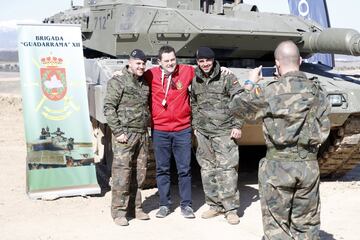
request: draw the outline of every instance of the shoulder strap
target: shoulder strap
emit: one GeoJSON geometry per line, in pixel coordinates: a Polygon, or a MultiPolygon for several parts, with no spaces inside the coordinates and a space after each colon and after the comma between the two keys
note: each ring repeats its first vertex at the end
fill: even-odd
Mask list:
{"type": "Polygon", "coordinates": [[[266,87],[274,83],[278,82],[279,81],[274,79],[272,80],[271,80],[265,84],[265,88],[266,87]]]}

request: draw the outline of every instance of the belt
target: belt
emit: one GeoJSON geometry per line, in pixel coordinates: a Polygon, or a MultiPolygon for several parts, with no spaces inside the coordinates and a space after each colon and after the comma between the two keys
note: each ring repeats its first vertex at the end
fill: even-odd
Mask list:
{"type": "Polygon", "coordinates": [[[275,159],[289,161],[308,161],[317,160],[318,147],[314,146],[308,146],[294,145],[296,146],[275,147],[277,146],[268,147],[266,155],[267,158],[271,159],[275,159]]]}

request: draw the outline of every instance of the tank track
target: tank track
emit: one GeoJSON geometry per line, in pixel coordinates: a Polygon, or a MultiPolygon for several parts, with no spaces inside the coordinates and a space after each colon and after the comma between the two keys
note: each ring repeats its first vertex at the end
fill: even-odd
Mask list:
{"type": "Polygon", "coordinates": [[[360,115],[355,115],[349,117],[342,127],[332,130],[328,139],[325,143],[320,150],[318,158],[319,162],[321,177],[326,178],[336,178],[340,177],[344,175],[355,167],[360,163],[360,115]]]}

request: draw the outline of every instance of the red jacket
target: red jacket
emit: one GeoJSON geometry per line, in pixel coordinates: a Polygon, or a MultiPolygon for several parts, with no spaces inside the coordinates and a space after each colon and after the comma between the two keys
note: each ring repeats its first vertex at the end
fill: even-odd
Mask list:
{"type": "Polygon", "coordinates": [[[167,78],[168,77],[164,76],[164,86],[162,86],[162,71],[160,67],[161,66],[152,68],[146,71],[145,75],[145,79],[149,81],[151,92],[151,117],[152,127],[157,130],[164,131],[180,131],[191,126],[191,110],[189,98],[188,88],[194,76],[194,69],[192,66],[179,64],[176,68],[172,75],[172,83],[170,86],[166,100],[167,106],[165,107],[161,104],[165,97],[167,78]]]}

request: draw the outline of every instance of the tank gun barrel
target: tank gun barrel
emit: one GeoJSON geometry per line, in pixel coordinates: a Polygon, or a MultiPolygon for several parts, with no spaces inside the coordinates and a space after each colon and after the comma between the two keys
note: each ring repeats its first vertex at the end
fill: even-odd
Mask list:
{"type": "Polygon", "coordinates": [[[342,54],[347,55],[360,56],[360,33],[357,31],[352,29],[334,28],[329,28],[317,33],[304,33],[302,40],[299,46],[301,48],[301,52],[318,53],[327,53],[342,54]]]}

